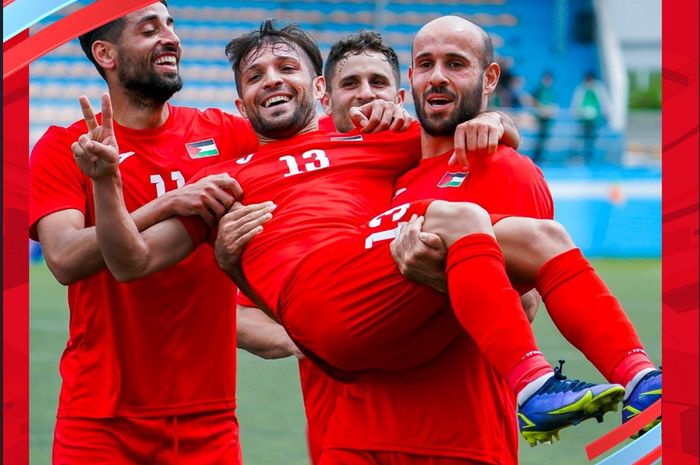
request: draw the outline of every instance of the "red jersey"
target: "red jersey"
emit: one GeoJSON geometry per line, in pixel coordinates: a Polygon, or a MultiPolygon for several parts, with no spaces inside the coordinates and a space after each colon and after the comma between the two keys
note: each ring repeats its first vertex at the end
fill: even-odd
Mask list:
{"type": "MultiPolygon", "coordinates": [[[[166,416],[235,408],[235,319],[236,289],[217,265],[211,251],[203,246],[181,263],[148,277],[127,283],[118,283],[106,269],[68,286],[68,301],[70,310],[69,339],[60,362],[60,370],[63,381],[58,406],[58,417],[166,416]]],[[[124,200],[130,212],[165,192],[182,186],[194,173],[211,164],[248,153],[256,148],[257,140],[248,122],[214,109],[203,111],[169,106],[169,117],[161,127],[151,130],[134,130],[114,124],[121,153],[119,169],[123,180],[124,200]]],[[[74,161],[70,146],[87,128],[82,120],[67,128],[51,127],[35,146],[30,161],[30,235],[37,240],[36,225],[42,217],[58,211],[75,208],[84,214],[86,227],[94,226],[94,207],[91,180],[82,174],[74,161]]]]}
{"type": "Polygon", "coordinates": [[[318,122],[318,126],[319,130],[327,132],[335,132],[337,131],[332,117],[328,115],[324,115],[319,118],[318,122]]]}
{"type": "MultiPolygon", "coordinates": [[[[224,163],[203,170],[197,177],[215,173],[227,172],[239,182],[244,192],[243,202],[249,204],[272,200],[277,206],[272,219],[265,226],[262,232],[253,238],[246,248],[242,258],[242,266],[253,289],[275,313],[278,309],[278,301],[283,284],[298,263],[313,250],[331,243],[344,233],[356,231],[360,224],[387,208],[391,200],[394,180],[418,162],[420,149],[418,126],[402,133],[385,133],[351,136],[317,131],[266,144],[255,153],[237,160],[224,163]]],[[[183,219],[196,245],[203,240],[207,233],[203,222],[183,219]]]]}
{"type": "MultiPolygon", "coordinates": [[[[497,372],[488,363],[471,338],[464,333],[437,358],[417,368],[398,372],[369,372],[340,390],[328,429],[326,447],[362,450],[382,450],[434,456],[460,457],[496,464],[517,464],[518,436],[514,395],[497,372]]],[[[550,219],[553,214],[552,200],[541,172],[529,159],[502,145],[496,154],[484,158],[472,171],[462,171],[457,167],[447,166],[450,154],[422,160],[418,167],[408,172],[397,181],[394,206],[424,198],[477,202],[490,213],[497,213],[550,219]]]]}

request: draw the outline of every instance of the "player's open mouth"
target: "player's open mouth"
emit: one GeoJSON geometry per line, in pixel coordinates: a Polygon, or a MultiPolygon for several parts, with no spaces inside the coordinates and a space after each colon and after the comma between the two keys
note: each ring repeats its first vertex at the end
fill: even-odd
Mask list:
{"type": "Polygon", "coordinates": [[[171,71],[177,71],[177,62],[178,62],[176,54],[164,54],[159,56],[154,60],[154,64],[159,67],[167,69],[171,71]]]}
{"type": "Polygon", "coordinates": [[[293,98],[289,95],[283,95],[279,94],[268,97],[261,103],[264,108],[269,108],[277,106],[282,105],[290,101],[293,98]]]}
{"type": "Polygon", "coordinates": [[[445,108],[452,103],[452,99],[445,96],[432,96],[427,99],[427,103],[430,108],[437,111],[445,108]]]}

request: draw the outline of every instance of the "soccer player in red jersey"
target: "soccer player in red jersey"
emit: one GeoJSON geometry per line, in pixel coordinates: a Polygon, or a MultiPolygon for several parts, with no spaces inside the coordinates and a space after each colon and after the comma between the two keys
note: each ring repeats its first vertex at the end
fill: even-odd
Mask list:
{"type": "MultiPolygon", "coordinates": [[[[217,240],[216,253],[219,263],[258,305],[280,320],[298,347],[335,376],[347,378],[370,368],[405,370],[434,358],[465,328],[522,400],[521,404],[545,408],[549,433],[591,417],[601,417],[625,392],[619,385],[593,385],[556,376],[538,349],[516,292],[511,288],[491,224],[495,221],[477,204],[426,201],[404,204],[372,217],[370,212],[387,203],[396,176],[421,156],[411,135],[339,136],[318,132],[314,104],[324,91],[320,53],[312,38],[292,24],[280,29],[269,19],[258,30],[231,41],[227,47],[239,94],[236,106],[251,123],[264,147],[253,154],[214,168],[234,175],[245,188],[244,202],[253,205],[254,215],[270,221],[247,247],[240,262],[229,254],[225,242],[217,240]],[[396,268],[387,245],[400,228],[398,223],[414,214],[425,216],[424,230],[439,235],[448,248],[447,271],[450,298],[455,312],[444,311],[448,303],[438,291],[405,280],[396,268]],[[468,308],[489,309],[487,317],[468,308]],[[358,228],[357,219],[370,219],[358,228]]],[[[93,180],[99,244],[109,268],[119,280],[135,279],[177,263],[212,233],[202,223],[183,218],[166,220],[140,233],[122,204],[117,145],[112,133],[109,95],[103,96],[103,124],[99,137],[84,135],[72,146],[78,165],[93,180]]],[[[219,235],[227,236],[241,225],[225,215],[219,223],[219,235]]],[[[498,79],[497,68],[483,75],[484,92],[492,92],[498,79]]],[[[443,93],[430,104],[444,107],[447,94],[443,93]]]]}
{"type": "MultiPolygon", "coordinates": [[[[55,429],[53,463],[91,464],[102,463],[121,464],[169,462],[208,464],[237,464],[241,462],[235,406],[235,322],[236,288],[218,268],[211,252],[201,248],[186,260],[158,274],[128,283],[118,283],[106,268],[97,243],[91,180],[77,169],[70,146],[84,132],[99,132],[98,122],[92,118],[88,127],[84,120],[65,128],[52,126],[34,147],[30,160],[30,237],[40,240],[50,270],[62,284],[67,285],[70,314],[69,340],[60,362],[62,381],[55,429]]],[[[152,4],[87,33],[80,38],[84,50],[107,83],[114,105],[114,133],[120,140],[119,169],[122,175],[124,200],[140,230],[172,215],[195,215],[213,226],[235,199],[228,189],[235,181],[223,173],[186,186],[185,182],[203,167],[252,152],[259,144],[247,121],[214,109],[204,111],[171,105],[167,100],[183,86],[179,72],[181,45],[165,1],[152,4]]]]}
{"type": "MultiPolygon", "coordinates": [[[[489,365],[469,337],[465,335],[435,360],[415,369],[397,373],[369,372],[353,382],[337,397],[334,416],[331,420],[323,463],[383,464],[416,463],[517,463],[517,439],[514,422],[500,421],[498,413],[515,408],[504,381],[489,365]]],[[[424,198],[439,198],[454,201],[474,201],[489,211],[538,218],[552,218],[552,204],[548,189],[540,171],[527,159],[502,146],[494,156],[481,159],[470,169],[458,170],[446,163],[452,152],[450,125],[443,133],[428,139],[420,165],[400,178],[396,186],[395,205],[424,198]]],[[[638,352],[641,345],[625,317],[614,306],[603,314],[610,325],[599,338],[616,335],[620,340],[616,356],[631,376],[639,379],[653,373],[653,366],[646,356],[638,352]]],[[[405,252],[421,246],[438,266],[435,271],[441,276],[442,244],[436,236],[429,237],[432,247],[427,247],[421,239],[420,220],[413,220],[394,244],[397,261],[403,270],[420,271],[426,267],[425,253],[417,258],[422,266],[405,267],[405,252]]],[[[437,118],[449,119],[452,126],[474,114],[483,103],[479,98],[480,85],[457,87],[463,79],[456,71],[448,79],[450,90],[465,100],[460,102],[462,111],[445,112],[437,118]]],[[[444,39],[437,31],[463,39],[469,24],[458,18],[443,18],[421,31],[433,39],[444,39]]],[[[485,47],[478,47],[471,52],[451,55],[453,69],[459,70],[460,60],[479,58],[485,47]]],[[[412,81],[416,105],[424,105],[428,94],[425,83],[420,88],[412,81]]],[[[559,306],[559,313],[552,317],[570,332],[575,315],[562,314],[559,306]]],[[[537,237],[538,243],[530,246],[542,249],[542,244],[553,238],[543,231],[538,231],[525,239],[530,241],[537,237]]],[[[456,51],[433,43],[421,50],[414,44],[414,53],[445,50],[448,56],[456,51]]],[[[620,372],[610,376],[628,385],[628,392],[634,390],[620,372]]],[[[594,288],[580,291],[607,295],[597,282],[594,288]]],[[[462,42],[457,50],[469,51],[469,45],[462,42]]],[[[602,355],[594,352],[592,360],[600,362],[602,355]]],[[[555,236],[567,237],[564,231],[552,231],[555,236]]],[[[574,247],[566,237],[564,248],[574,247]]],[[[407,258],[416,262],[417,257],[407,253],[407,258]]],[[[572,342],[582,343],[573,333],[572,342]]],[[[583,350],[596,349],[585,344],[583,350]]],[[[429,120],[425,126],[434,128],[429,120]]],[[[425,282],[426,274],[419,277],[425,282]]]]}

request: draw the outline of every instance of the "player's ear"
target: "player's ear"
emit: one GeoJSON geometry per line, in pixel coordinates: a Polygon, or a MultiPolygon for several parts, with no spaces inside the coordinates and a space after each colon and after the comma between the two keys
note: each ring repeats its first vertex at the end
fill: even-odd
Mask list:
{"type": "Polygon", "coordinates": [[[239,112],[243,118],[248,119],[246,111],[242,101],[239,97],[235,101],[235,105],[239,112]]]}
{"type": "Polygon", "coordinates": [[[326,91],[321,98],[320,101],[325,113],[330,116],[332,115],[331,102],[331,96],[329,91],[326,91]]]}
{"type": "Polygon", "coordinates": [[[395,103],[399,104],[403,104],[405,101],[405,89],[401,88],[399,88],[396,95],[395,99],[395,103]]]}
{"type": "Polygon", "coordinates": [[[320,75],[315,77],[313,81],[314,96],[316,100],[321,100],[326,92],[326,85],[324,76],[320,75]]]}
{"type": "Polygon", "coordinates": [[[111,70],[115,68],[117,64],[117,56],[116,49],[112,43],[106,41],[98,40],[93,43],[91,48],[92,54],[95,60],[100,67],[106,70],[111,70]]]}
{"type": "Polygon", "coordinates": [[[500,76],[500,66],[494,62],[487,66],[484,72],[483,85],[483,95],[489,95],[494,92],[500,76]]]}

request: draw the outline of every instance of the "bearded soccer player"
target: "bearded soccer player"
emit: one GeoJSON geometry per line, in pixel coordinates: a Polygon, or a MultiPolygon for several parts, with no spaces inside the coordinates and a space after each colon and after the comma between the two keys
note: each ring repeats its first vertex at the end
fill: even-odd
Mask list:
{"type": "MultiPolygon", "coordinates": [[[[63,128],[52,126],[34,147],[30,161],[30,235],[40,241],[50,270],[67,289],[70,314],[69,340],[60,362],[62,380],[53,447],[53,463],[90,464],[104,463],[119,464],[170,462],[206,464],[237,464],[241,461],[235,405],[235,322],[236,288],[218,268],[211,252],[202,248],[182,262],[158,274],[128,283],[118,283],[105,267],[96,239],[92,184],[76,167],[70,145],[86,131],[96,135],[100,130],[95,118],[63,128]]],[[[225,173],[182,187],[202,167],[249,153],[257,147],[257,140],[247,121],[212,109],[204,111],[170,105],[167,100],[183,86],[179,71],[181,46],[165,1],[154,3],[85,34],[79,39],[85,52],[107,83],[114,106],[114,132],[121,146],[118,162],[126,205],[140,230],[172,215],[195,215],[213,226],[235,199],[228,189],[236,183],[225,173]]]]}
{"type": "MultiPolygon", "coordinates": [[[[510,391],[500,375],[495,372],[471,338],[465,336],[458,339],[436,359],[420,367],[398,373],[367,373],[351,383],[337,398],[334,415],[330,422],[322,464],[352,463],[357,464],[420,464],[517,463],[517,440],[514,417],[502,413],[516,410],[510,391]],[[351,427],[361,423],[363,428],[351,427]]],[[[548,189],[540,171],[527,159],[502,146],[492,157],[480,158],[465,171],[447,164],[453,150],[452,135],[457,124],[475,116],[485,104],[482,81],[469,72],[469,63],[479,63],[485,71],[490,61],[490,39],[481,29],[461,18],[447,17],[429,23],[417,35],[413,46],[414,60],[411,77],[414,100],[423,129],[423,161],[397,181],[394,205],[425,198],[476,202],[490,211],[537,218],[552,218],[552,205],[548,189]]],[[[617,337],[623,340],[616,347],[619,364],[629,370],[627,406],[639,401],[648,406],[659,397],[656,392],[648,400],[639,394],[654,388],[635,389],[633,377],[660,384],[660,376],[646,356],[637,352],[641,345],[623,314],[607,311],[604,316],[611,329],[586,332],[603,347],[602,338],[617,337]]],[[[435,237],[421,235],[420,220],[413,220],[400,236],[394,247],[397,261],[405,271],[407,258],[414,263],[410,271],[421,271],[427,264],[438,263],[433,274],[442,275],[442,243],[435,237]],[[422,256],[407,253],[423,247],[422,256]]],[[[594,353],[591,358],[602,371],[603,355],[574,332],[570,322],[577,315],[560,312],[552,315],[572,341],[583,350],[594,353]]],[[[529,233],[523,242],[538,239],[530,248],[552,247],[544,230],[529,233]]],[[[538,437],[524,423],[523,433],[535,442],[538,437]]],[[[591,292],[600,298],[599,288],[582,288],[581,293],[591,292]]],[[[563,231],[556,230],[568,248],[573,248],[563,231]]],[[[574,266],[568,277],[588,273],[574,266]]],[[[435,281],[438,286],[442,280],[423,274],[419,278],[435,281]]],[[[512,245],[505,253],[506,259],[514,253],[512,245]]],[[[617,379],[626,382],[618,368],[617,379]]],[[[536,223],[556,228],[553,224],[536,223]]]]}

